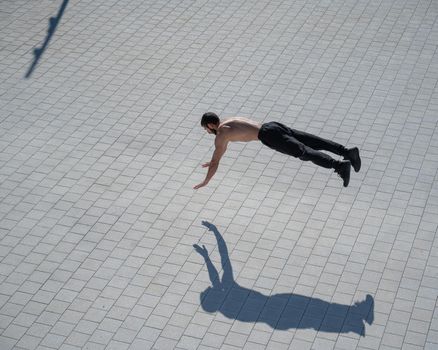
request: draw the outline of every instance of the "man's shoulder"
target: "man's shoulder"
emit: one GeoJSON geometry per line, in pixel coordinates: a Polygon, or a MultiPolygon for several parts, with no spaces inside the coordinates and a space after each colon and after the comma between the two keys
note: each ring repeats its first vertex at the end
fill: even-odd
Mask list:
{"type": "Polygon", "coordinates": [[[229,141],[230,129],[227,127],[221,127],[218,131],[215,138],[215,144],[218,145],[225,144],[229,141]]]}

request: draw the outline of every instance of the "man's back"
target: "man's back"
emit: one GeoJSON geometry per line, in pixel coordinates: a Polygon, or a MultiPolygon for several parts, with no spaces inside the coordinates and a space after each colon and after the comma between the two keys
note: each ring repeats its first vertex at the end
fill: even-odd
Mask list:
{"type": "Polygon", "coordinates": [[[250,141],[258,140],[258,135],[260,127],[260,124],[252,120],[246,118],[238,117],[234,117],[226,120],[220,124],[217,133],[217,137],[221,138],[223,137],[225,141],[249,142],[250,141]]]}

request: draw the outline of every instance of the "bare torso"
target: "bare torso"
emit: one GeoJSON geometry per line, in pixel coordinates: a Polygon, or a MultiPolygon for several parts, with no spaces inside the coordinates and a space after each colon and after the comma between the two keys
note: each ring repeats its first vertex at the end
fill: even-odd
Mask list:
{"type": "Polygon", "coordinates": [[[211,161],[202,165],[204,167],[208,167],[208,171],[205,180],[201,183],[193,187],[194,189],[198,189],[204,186],[209,182],[216,172],[221,158],[226,151],[228,142],[246,142],[258,140],[258,136],[261,125],[254,121],[246,118],[238,117],[225,120],[218,125],[213,124],[214,128],[209,124],[203,126],[206,131],[210,134],[216,134],[215,141],[215,149],[211,161]]]}
{"type": "Polygon", "coordinates": [[[230,141],[239,142],[246,142],[258,140],[258,135],[261,125],[254,121],[246,118],[240,117],[236,117],[225,120],[221,123],[218,128],[216,137],[221,138],[226,142],[230,141]]]}

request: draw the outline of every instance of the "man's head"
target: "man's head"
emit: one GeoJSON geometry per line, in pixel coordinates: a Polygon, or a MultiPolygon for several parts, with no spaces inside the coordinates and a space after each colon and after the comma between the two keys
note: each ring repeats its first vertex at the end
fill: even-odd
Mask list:
{"type": "Polygon", "coordinates": [[[207,112],[203,114],[201,121],[201,125],[207,132],[211,134],[211,133],[216,135],[216,130],[220,123],[220,119],[219,118],[215,113],[211,112],[207,112]]]}

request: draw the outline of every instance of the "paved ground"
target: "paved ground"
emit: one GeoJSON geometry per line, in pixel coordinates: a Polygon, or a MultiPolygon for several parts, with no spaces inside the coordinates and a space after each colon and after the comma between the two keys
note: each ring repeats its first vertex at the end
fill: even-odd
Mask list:
{"type": "Polygon", "coordinates": [[[438,126],[438,3],[434,0],[156,0],[41,0],[0,1],[0,349],[369,349],[438,349],[438,239],[438,126]],[[206,175],[200,165],[210,158],[214,139],[199,127],[200,115],[209,110],[226,116],[247,115],[261,122],[274,119],[360,149],[364,166],[359,174],[354,173],[348,188],[330,171],[272,151],[258,143],[231,144],[210,186],[195,191],[191,188],[206,175]]]}

